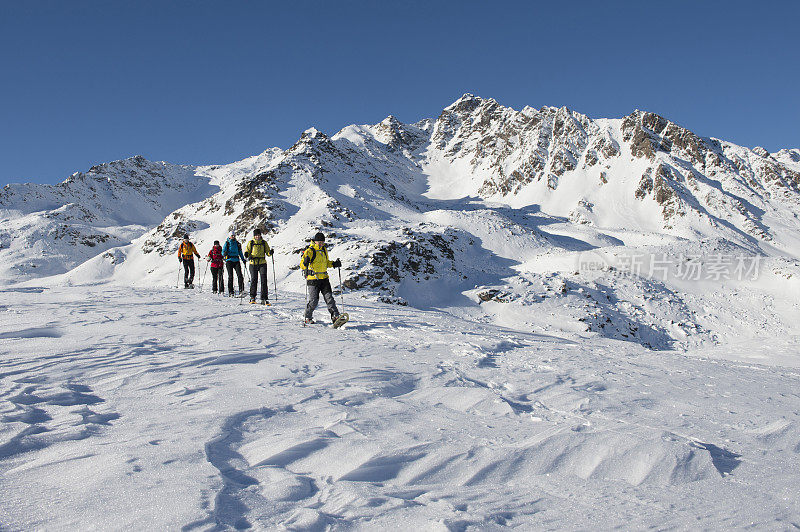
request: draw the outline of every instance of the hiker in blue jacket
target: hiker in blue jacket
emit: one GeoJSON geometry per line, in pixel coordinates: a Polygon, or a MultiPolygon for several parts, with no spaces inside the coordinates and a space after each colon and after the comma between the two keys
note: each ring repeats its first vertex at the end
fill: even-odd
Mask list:
{"type": "Polygon", "coordinates": [[[244,289],[244,281],[241,264],[245,259],[242,252],[242,248],[240,244],[236,239],[235,233],[231,232],[222,249],[222,254],[225,261],[228,277],[228,296],[234,296],[233,279],[233,271],[237,273],[239,292],[241,296],[244,289]]]}

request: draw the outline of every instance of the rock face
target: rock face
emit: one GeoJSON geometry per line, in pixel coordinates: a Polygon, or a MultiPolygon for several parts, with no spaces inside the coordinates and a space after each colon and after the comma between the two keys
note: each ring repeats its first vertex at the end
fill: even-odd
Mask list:
{"type": "Polygon", "coordinates": [[[583,224],[611,218],[607,215],[621,202],[631,211],[637,211],[638,222],[651,229],[668,231],[684,237],[715,234],[724,226],[726,232],[751,242],[773,240],[775,232],[763,221],[767,212],[789,206],[793,213],[798,210],[798,150],[784,150],[772,156],[761,148],[750,150],[714,139],[705,139],[654,113],[637,111],[619,120],[594,120],[565,108],[524,109],[518,112],[488,100],[466,95],[443,111],[431,127],[431,144],[420,164],[431,168],[431,182],[440,166],[457,168],[462,178],[447,189],[457,196],[473,196],[520,205],[540,204],[549,213],[568,216],[585,201],[597,206],[592,215],[583,218],[583,224]],[[603,191],[603,187],[613,189],[614,201],[609,200],[610,191],[603,191]]]}
{"type": "Polygon", "coordinates": [[[202,251],[234,230],[241,236],[259,227],[276,250],[277,275],[294,286],[303,240],[321,229],[328,235],[332,255],[343,258],[343,285],[364,295],[396,303],[422,306],[469,300],[484,307],[548,308],[578,329],[638,342],[656,348],[703,331],[673,286],[619,275],[614,268],[604,270],[602,285],[577,270],[574,257],[590,250],[670,247],[670,253],[709,252],[720,246],[756,256],[783,256],[794,262],[800,254],[800,149],[770,153],[700,136],[654,113],[636,111],[621,119],[593,119],[564,107],[512,109],[468,93],[433,118],[406,125],[392,116],[375,125],[350,125],[331,137],[311,128],[286,150],[274,149],[229,165],[194,167],[152,163],[139,157],[99,166],[54,186],[12,185],[0,194],[5,219],[0,224],[0,263],[27,275],[62,272],[94,256],[76,270],[82,279],[108,275],[130,282],[174,283],[174,254],[182,234],[189,232],[202,251]],[[560,315],[563,302],[575,313],[560,315]],[[47,256],[49,267],[38,267],[47,256]]]}

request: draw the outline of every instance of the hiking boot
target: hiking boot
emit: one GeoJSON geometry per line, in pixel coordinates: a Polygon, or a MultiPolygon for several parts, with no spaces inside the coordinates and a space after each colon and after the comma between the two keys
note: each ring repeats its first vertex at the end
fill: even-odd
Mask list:
{"type": "Polygon", "coordinates": [[[250,299],[249,303],[251,304],[255,304],[256,302],[256,300],[254,299],[250,299]]]}
{"type": "Polygon", "coordinates": [[[268,300],[261,300],[261,304],[266,306],[270,306],[270,304],[268,300]]]}

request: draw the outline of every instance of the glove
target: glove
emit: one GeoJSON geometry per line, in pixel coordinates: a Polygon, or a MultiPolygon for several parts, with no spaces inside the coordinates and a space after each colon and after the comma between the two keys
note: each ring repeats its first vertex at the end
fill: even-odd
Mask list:
{"type": "Polygon", "coordinates": [[[340,259],[336,259],[332,264],[333,267],[335,268],[339,268],[341,267],[341,263],[340,259]]]}
{"type": "Polygon", "coordinates": [[[272,250],[271,248],[268,254],[268,256],[273,256],[274,252],[273,248],[272,250]]]}
{"type": "Polygon", "coordinates": [[[244,256],[246,259],[249,258],[250,255],[249,252],[245,252],[244,255],[244,256]]]}
{"type": "Polygon", "coordinates": [[[310,274],[310,271],[306,269],[302,270],[302,271],[304,278],[308,278],[310,274]]]}
{"type": "Polygon", "coordinates": [[[182,263],[183,261],[181,257],[179,255],[178,259],[179,263],[182,263]]]}

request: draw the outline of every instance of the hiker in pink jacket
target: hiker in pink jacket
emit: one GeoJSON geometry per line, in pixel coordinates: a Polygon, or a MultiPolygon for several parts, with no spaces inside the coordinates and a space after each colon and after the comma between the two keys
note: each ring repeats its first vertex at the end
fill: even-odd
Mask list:
{"type": "Polygon", "coordinates": [[[212,274],[212,293],[224,293],[223,276],[223,267],[224,263],[222,253],[222,248],[219,241],[215,240],[212,248],[207,257],[210,262],[210,266],[212,274]]]}

